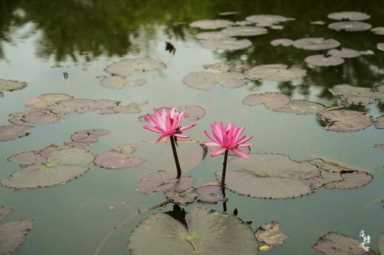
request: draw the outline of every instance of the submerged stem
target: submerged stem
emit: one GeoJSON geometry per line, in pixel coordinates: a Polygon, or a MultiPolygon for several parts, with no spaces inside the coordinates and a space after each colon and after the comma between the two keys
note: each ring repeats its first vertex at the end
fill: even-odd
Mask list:
{"type": "Polygon", "coordinates": [[[181,176],[181,169],[180,164],[177,153],[176,149],[176,145],[175,138],[174,136],[170,136],[170,138],[173,154],[176,166],[177,172],[177,178],[178,180],[181,176]]]}
{"type": "Polygon", "coordinates": [[[226,150],[224,156],[223,166],[222,173],[221,184],[221,188],[224,189],[225,187],[226,170],[227,168],[228,152],[228,150],[226,150]]]}

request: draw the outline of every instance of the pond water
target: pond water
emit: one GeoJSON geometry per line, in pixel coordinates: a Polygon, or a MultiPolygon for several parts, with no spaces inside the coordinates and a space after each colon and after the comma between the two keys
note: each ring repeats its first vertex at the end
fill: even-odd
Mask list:
{"type": "MultiPolygon", "coordinates": [[[[152,210],[147,209],[166,201],[162,193],[148,195],[138,191],[140,178],[165,166],[174,169],[173,162],[161,158],[170,151],[170,147],[154,143],[156,135],[142,128],[144,122],[139,120],[140,116],[162,106],[200,105],[207,113],[187,135],[204,142],[204,132],[212,121],[232,121],[245,128],[247,135],[254,136],[252,153],[283,153],[295,160],[307,160],[319,157],[334,160],[369,172],[374,178],[368,185],[353,189],[320,189],[316,192],[292,199],[265,199],[249,197],[227,189],[227,203],[228,213],[238,208],[240,218],[245,221],[253,220],[251,228],[276,220],[288,238],[284,244],[271,250],[268,254],[320,254],[311,248],[323,234],[332,231],[360,240],[359,233],[362,229],[371,236],[370,248],[377,249],[377,241],[384,230],[383,218],[384,178],[383,158],[384,151],[375,145],[384,143],[383,130],[373,126],[354,132],[333,132],[322,126],[317,114],[299,114],[274,111],[261,105],[251,107],[241,103],[245,97],[254,93],[279,92],[293,99],[301,99],[320,103],[328,107],[339,107],[366,112],[374,119],[384,114],[384,109],[379,99],[363,106],[340,106],[340,101],[327,90],[338,84],[348,84],[377,91],[384,79],[384,52],[377,49],[377,44],[384,41],[383,37],[368,30],[357,32],[334,31],[328,28],[328,24],[336,21],[326,17],[330,13],[344,11],[364,12],[371,16],[366,22],[375,27],[384,26],[384,3],[380,1],[312,1],[298,0],[248,1],[206,0],[194,1],[176,0],[172,1],[72,0],[67,1],[25,0],[2,0],[0,4],[0,79],[24,81],[28,83],[26,88],[10,92],[5,91],[0,99],[0,125],[7,125],[10,113],[28,111],[27,102],[45,93],[65,93],[77,98],[106,99],[139,104],[140,112],[108,114],[93,112],[64,114],[62,120],[54,123],[33,125],[28,136],[8,141],[0,141],[0,180],[4,180],[19,169],[18,164],[6,159],[16,153],[40,149],[52,144],[64,144],[75,131],[94,128],[108,129],[110,133],[88,147],[95,155],[122,144],[137,144],[137,154],[146,162],[136,167],[111,170],[92,165],[85,174],[64,184],[45,188],[18,190],[0,186],[0,205],[14,208],[15,212],[8,217],[10,221],[22,218],[33,218],[33,228],[15,254],[55,254],[129,254],[128,244],[129,236],[138,224],[151,214],[169,210],[171,205],[152,210]],[[296,19],[279,24],[283,27],[267,27],[268,33],[247,38],[253,43],[245,49],[232,51],[205,49],[195,35],[204,30],[190,27],[191,22],[208,19],[222,19],[240,21],[253,14],[274,14],[296,19]],[[246,85],[236,88],[213,86],[206,91],[185,85],[182,79],[192,72],[204,71],[203,65],[222,63],[248,69],[256,65],[271,64],[284,64],[306,70],[305,76],[292,82],[271,81],[267,79],[256,81],[246,80],[246,85]],[[356,58],[346,58],[342,65],[312,68],[303,61],[307,56],[327,53],[327,50],[309,51],[289,46],[272,46],[270,41],[281,38],[298,39],[308,37],[321,37],[339,41],[342,47],[364,52],[356,58]],[[149,57],[164,63],[167,67],[140,75],[140,79],[145,79],[145,85],[114,89],[101,85],[106,67],[128,57],[133,58],[149,57]],[[176,49],[175,55],[165,50],[166,41],[171,42],[176,49]],[[220,16],[219,12],[237,12],[228,16],[220,16]],[[310,24],[314,21],[325,21],[324,25],[310,24]]],[[[207,157],[200,162],[189,162],[194,159],[188,145],[180,143],[179,149],[186,148],[183,158],[194,168],[183,174],[192,176],[196,185],[215,180],[215,172],[221,169],[222,158],[207,157]]],[[[208,204],[196,202],[185,207],[186,212],[197,206],[222,211],[222,204],[208,204]]]]}

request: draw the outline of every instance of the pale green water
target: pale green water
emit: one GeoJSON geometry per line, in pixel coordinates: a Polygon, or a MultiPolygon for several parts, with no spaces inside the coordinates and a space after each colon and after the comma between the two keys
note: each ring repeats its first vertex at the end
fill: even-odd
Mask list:
{"type": "MultiPolygon", "coordinates": [[[[282,31],[273,32],[260,39],[255,39],[253,48],[240,52],[248,55],[250,62],[261,64],[274,63],[301,64],[306,52],[295,50],[273,48],[267,44],[272,38],[314,36],[329,36],[342,41],[343,45],[359,49],[374,49],[379,38],[366,33],[349,34],[330,32],[326,28],[310,26],[309,20],[326,19],[326,13],[337,10],[365,11],[373,16],[370,22],[376,26],[381,25],[384,4],[379,1],[340,1],[337,6],[331,1],[325,1],[319,9],[314,6],[315,1],[274,1],[249,3],[245,0],[234,3],[227,1],[175,1],[173,5],[163,1],[55,1],[3,1],[0,6],[0,21],[0,53],[0,78],[24,80],[30,83],[26,89],[6,94],[0,101],[0,124],[6,124],[10,113],[25,110],[24,102],[43,93],[64,92],[78,97],[139,102],[149,101],[144,110],[149,112],[154,106],[188,104],[199,104],[207,110],[207,114],[190,133],[194,138],[203,139],[202,133],[213,120],[233,121],[247,127],[247,133],[255,136],[254,152],[277,152],[289,154],[293,159],[307,159],[314,156],[330,158],[368,170],[376,177],[370,185],[356,190],[336,191],[323,190],[302,198],[283,200],[265,200],[242,197],[229,192],[229,211],[238,208],[242,219],[254,221],[255,226],[277,219],[289,238],[283,246],[273,250],[268,254],[316,254],[310,247],[320,236],[329,231],[336,231],[358,238],[359,231],[363,229],[373,237],[373,244],[384,229],[383,218],[384,210],[381,205],[370,201],[384,196],[383,151],[373,148],[374,144],[384,143],[383,131],[372,127],[360,132],[344,134],[327,132],[319,126],[314,115],[302,116],[272,112],[261,107],[250,108],[241,104],[241,100],[250,93],[248,87],[233,90],[217,87],[208,92],[194,90],[182,84],[182,78],[190,72],[202,69],[202,65],[213,63],[219,60],[238,61],[241,54],[218,54],[202,48],[196,42],[187,26],[173,25],[178,21],[188,22],[203,18],[214,18],[216,13],[227,10],[240,10],[241,17],[254,13],[273,13],[296,17],[297,21],[289,25],[282,31]],[[103,75],[105,66],[119,59],[137,53],[162,59],[169,66],[159,75],[150,75],[143,87],[112,90],[100,86],[98,76],[103,75]],[[164,51],[164,41],[171,39],[177,49],[175,57],[164,51]],[[25,10],[25,17],[21,19],[10,14],[19,9],[25,10]],[[69,72],[69,80],[63,80],[62,71],[69,72]],[[135,32],[141,40],[129,40],[135,32]]],[[[0,204],[17,208],[14,217],[30,217],[34,219],[33,229],[23,246],[18,249],[17,255],[42,254],[56,255],[65,254],[93,254],[107,233],[129,216],[128,225],[121,231],[115,231],[99,254],[127,254],[128,232],[142,219],[135,214],[138,208],[144,209],[163,201],[162,195],[143,195],[137,191],[138,179],[144,174],[139,170],[106,171],[95,167],[85,175],[69,183],[50,188],[25,191],[13,191],[0,186],[0,204]]],[[[7,156],[15,153],[40,148],[52,143],[61,144],[75,131],[93,127],[110,129],[111,134],[101,138],[99,142],[91,146],[92,152],[101,152],[121,143],[135,143],[155,137],[144,130],[134,114],[102,115],[89,114],[69,114],[65,120],[56,124],[35,127],[29,137],[7,142],[0,142],[1,179],[6,177],[17,168],[16,164],[6,161],[7,156]]],[[[310,94],[304,95],[293,87],[292,98],[304,98],[326,103],[331,102],[319,96],[326,88],[338,83],[347,82],[362,86],[369,86],[382,80],[383,76],[368,70],[367,66],[383,67],[384,53],[376,52],[376,55],[350,61],[341,67],[309,75],[316,85],[308,84],[310,94]]],[[[197,180],[212,179],[222,160],[208,158],[190,172],[197,180]]],[[[256,91],[279,90],[278,85],[264,82],[256,91]]],[[[375,116],[380,114],[375,105],[368,110],[375,116]]],[[[147,158],[159,156],[141,152],[147,158]]]]}

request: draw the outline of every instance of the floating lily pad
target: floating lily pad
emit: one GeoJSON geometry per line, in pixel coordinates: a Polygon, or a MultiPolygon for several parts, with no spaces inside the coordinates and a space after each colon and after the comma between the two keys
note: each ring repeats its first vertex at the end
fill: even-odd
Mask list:
{"type": "Polygon", "coordinates": [[[212,71],[221,73],[228,72],[232,70],[233,66],[222,62],[216,62],[218,63],[209,64],[202,66],[208,71],[212,71]]]}
{"type": "Polygon", "coordinates": [[[288,103],[281,107],[273,109],[274,111],[290,113],[303,114],[312,114],[317,113],[323,110],[325,106],[319,103],[318,103],[305,100],[292,100],[288,103]]]}
{"type": "Polygon", "coordinates": [[[281,93],[277,92],[268,92],[264,93],[254,94],[249,95],[242,100],[243,105],[254,106],[263,104],[267,108],[272,110],[283,107],[285,105],[289,103],[290,101],[289,97],[281,93]]]}
{"type": "Polygon", "coordinates": [[[304,61],[311,67],[324,67],[335,66],[340,65],[344,63],[344,59],[336,56],[327,56],[319,54],[318,55],[314,55],[306,57],[304,61]]]}
{"type": "Polygon", "coordinates": [[[350,172],[342,172],[341,175],[343,179],[343,180],[335,182],[332,182],[325,185],[325,188],[330,189],[353,189],[362,187],[367,185],[373,180],[373,176],[370,174],[366,172],[357,171],[354,171],[350,172]]]}
{"type": "Polygon", "coordinates": [[[29,151],[27,152],[23,152],[14,154],[9,157],[8,156],[8,160],[16,163],[22,166],[26,166],[35,164],[39,164],[45,162],[47,159],[41,155],[38,151],[29,151]]]}
{"type": "Polygon", "coordinates": [[[115,106],[105,108],[99,111],[100,114],[121,114],[119,113],[128,114],[134,114],[143,112],[142,107],[147,104],[146,102],[144,103],[128,103],[126,104],[120,103],[117,105],[113,105],[115,106]]]}
{"type": "Polygon", "coordinates": [[[216,182],[212,182],[200,186],[196,188],[196,192],[198,193],[198,200],[202,202],[209,203],[215,203],[220,202],[225,200],[225,199],[221,186],[216,182]]]}
{"type": "Polygon", "coordinates": [[[9,207],[0,206],[0,221],[1,221],[7,216],[14,211],[14,209],[9,207]]]}
{"type": "Polygon", "coordinates": [[[374,100],[377,96],[377,92],[376,92],[369,88],[352,86],[348,84],[339,84],[328,90],[333,94],[333,95],[341,97],[348,105],[356,105],[360,104],[363,105],[367,105],[374,102],[374,100]]]}
{"type": "Polygon", "coordinates": [[[190,26],[194,28],[197,28],[205,30],[213,30],[228,27],[233,25],[234,24],[232,21],[220,19],[216,19],[218,20],[202,20],[196,21],[191,23],[190,26]]]}
{"type": "Polygon", "coordinates": [[[198,195],[192,188],[183,192],[171,191],[165,193],[166,197],[172,201],[173,203],[185,205],[193,202],[197,199],[198,195]]]}
{"type": "Polygon", "coordinates": [[[61,116],[46,109],[33,109],[33,110],[25,112],[23,112],[13,113],[9,115],[9,122],[16,125],[35,125],[46,124],[50,124],[58,122],[62,120],[61,116]]]}
{"type": "Polygon", "coordinates": [[[59,102],[61,101],[73,99],[74,97],[67,94],[61,93],[46,93],[48,94],[43,94],[37,97],[30,100],[26,103],[26,106],[32,108],[43,109],[49,107],[49,106],[59,102]]]}
{"type": "Polygon", "coordinates": [[[379,129],[384,129],[384,115],[381,116],[377,118],[376,117],[375,123],[375,127],[379,129]]]}
{"type": "Polygon", "coordinates": [[[32,220],[18,220],[20,221],[11,222],[0,224],[0,255],[7,255],[14,254],[17,248],[23,244],[25,240],[26,235],[32,230],[32,220]]]}
{"type": "Polygon", "coordinates": [[[252,42],[250,40],[246,39],[239,39],[227,38],[229,39],[215,40],[201,40],[200,43],[202,47],[212,50],[221,51],[233,51],[245,49],[252,46],[252,42]]]}
{"type": "Polygon", "coordinates": [[[376,28],[372,28],[371,30],[374,34],[379,35],[384,35],[384,27],[374,27],[376,28]]]}
{"type": "Polygon", "coordinates": [[[183,192],[192,188],[192,177],[188,176],[183,176],[179,179],[177,179],[172,175],[170,173],[163,170],[158,170],[158,171],[145,176],[140,179],[139,190],[144,193],[148,194],[156,192],[175,192],[179,193],[183,192]]]}
{"type": "Polygon", "coordinates": [[[120,103],[121,102],[107,99],[101,99],[97,100],[82,98],[75,98],[61,101],[49,106],[49,110],[57,114],[81,113],[90,112],[102,112],[109,109],[119,106],[120,103]]]}
{"type": "Polygon", "coordinates": [[[209,32],[202,32],[197,34],[196,37],[197,39],[202,40],[219,40],[228,39],[229,37],[229,36],[225,34],[221,31],[213,31],[209,32]]]}
{"type": "Polygon", "coordinates": [[[321,26],[326,24],[326,22],[321,20],[316,20],[318,21],[313,21],[309,24],[316,25],[320,25],[321,26]]]}
{"type": "Polygon", "coordinates": [[[327,39],[319,37],[315,37],[313,38],[304,38],[294,41],[293,46],[300,49],[308,50],[312,51],[327,50],[339,47],[341,43],[333,39],[327,39]]]}
{"type": "Polygon", "coordinates": [[[251,15],[246,18],[246,20],[252,22],[256,24],[256,26],[263,27],[268,27],[276,25],[280,23],[291,21],[296,19],[293,18],[276,15],[251,15]]]}
{"type": "Polygon", "coordinates": [[[196,89],[203,90],[208,90],[217,85],[221,85],[222,87],[229,88],[236,88],[244,86],[246,82],[243,74],[235,72],[216,73],[203,71],[198,72],[193,72],[184,77],[183,82],[188,86],[196,89]]]}
{"type": "Polygon", "coordinates": [[[373,27],[369,24],[364,22],[354,21],[342,21],[340,22],[335,22],[328,25],[328,28],[332,30],[338,31],[355,32],[366,31],[371,29],[373,27]]]}
{"type": "Polygon", "coordinates": [[[74,142],[79,143],[90,144],[95,143],[97,142],[99,137],[107,135],[110,133],[109,130],[103,129],[88,129],[84,130],[78,131],[71,135],[71,140],[74,142]]]}
{"type": "Polygon", "coordinates": [[[272,221],[271,223],[265,224],[261,226],[256,230],[255,235],[257,240],[272,247],[281,246],[288,237],[288,236],[281,231],[279,223],[277,222],[272,221]]]}
{"type": "Polygon", "coordinates": [[[239,218],[229,215],[216,212],[212,212],[207,209],[199,208],[192,208],[190,212],[186,214],[185,219],[177,220],[168,214],[162,213],[151,215],[139,225],[134,231],[130,237],[129,244],[129,253],[133,255],[145,255],[149,254],[168,255],[184,254],[187,255],[199,254],[210,255],[232,255],[241,251],[241,255],[252,255],[257,254],[257,244],[253,233],[250,227],[242,222],[239,218]],[[186,222],[185,226],[181,221],[186,222]]]}
{"type": "Polygon", "coordinates": [[[23,89],[27,86],[27,83],[25,82],[18,81],[12,80],[8,80],[0,79],[0,93],[5,92],[10,92],[23,89]]]}
{"type": "Polygon", "coordinates": [[[361,242],[350,237],[332,232],[330,232],[325,235],[321,237],[318,241],[313,247],[313,249],[326,255],[363,255],[368,253],[361,246],[361,242]]]}
{"type": "Polygon", "coordinates": [[[132,87],[138,87],[142,86],[147,82],[143,79],[129,80],[124,77],[118,76],[107,76],[101,80],[101,85],[104,87],[114,89],[122,89],[132,87]]]}
{"type": "Polygon", "coordinates": [[[96,156],[95,163],[97,166],[108,169],[115,169],[132,168],[137,166],[143,163],[143,159],[140,158],[132,154],[135,152],[135,147],[132,145],[121,145],[115,147],[112,149],[102,153],[96,156]]]}
{"type": "Polygon", "coordinates": [[[384,51],[384,43],[378,43],[377,45],[377,49],[383,51],[384,51]]]}
{"type": "Polygon", "coordinates": [[[370,127],[373,123],[371,117],[367,114],[362,112],[346,110],[336,110],[334,111],[320,111],[319,116],[320,120],[326,123],[325,129],[329,131],[340,132],[354,132],[370,127]]]}
{"type": "Polygon", "coordinates": [[[27,136],[30,134],[29,131],[31,128],[30,126],[16,125],[2,125],[4,126],[0,126],[0,141],[8,141],[17,139],[23,137],[27,136]]]}
{"type": "Polygon", "coordinates": [[[284,38],[280,38],[282,39],[276,39],[272,41],[271,40],[271,45],[274,46],[283,46],[285,47],[292,46],[294,42],[293,40],[284,38]]]}
{"type": "Polygon", "coordinates": [[[261,80],[270,81],[285,82],[297,80],[301,80],[306,74],[306,70],[296,67],[289,67],[283,64],[269,64],[265,65],[259,65],[255,66],[246,72],[246,77],[251,80],[261,80]]]}
{"type": "Polygon", "coordinates": [[[268,30],[264,28],[252,26],[238,26],[234,27],[230,27],[226,28],[221,31],[224,35],[226,35],[230,37],[249,37],[261,35],[269,33],[268,32],[268,30]]]}
{"type": "Polygon", "coordinates": [[[206,111],[202,106],[198,105],[180,105],[182,106],[177,106],[176,109],[180,112],[185,112],[185,113],[184,117],[193,121],[196,121],[201,119],[206,115],[206,111]]]}
{"type": "Polygon", "coordinates": [[[220,11],[219,16],[233,16],[239,14],[239,12],[237,11],[229,11],[225,12],[221,12],[220,11]]]}
{"type": "Polygon", "coordinates": [[[90,165],[93,161],[94,158],[92,154],[86,151],[76,148],[62,148],[50,153],[46,161],[40,164],[36,164],[21,168],[21,169],[13,174],[8,178],[1,181],[1,184],[6,187],[17,189],[42,188],[65,183],[82,175],[89,170],[90,165]]]}
{"type": "Polygon", "coordinates": [[[158,60],[151,58],[147,57],[143,57],[143,58],[124,59],[116,63],[114,63],[106,67],[105,71],[110,74],[112,75],[116,75],[125,77],[127,76],[150,72],[155,71],[160,71],[166,68],[166,65],[162,62],[158,60]]]}
{"type": "Polygon", "coordinates": [[[328,16],[329,19],[338,20],[344,20],[357,21],[361,21],[365,20],[370,19],[370,15],[369,15],[365,13],[353,11],[343,11],[345,12],[340,12],[330,13],[328,16]]]}
{"type": "Polygon", "coordinates": [[[347,48],[341,48],[340,50],[338,49],[333,49],[329,50],[327,54],[329,55],[338,57],[343,58],[355,58],[361,56],[361,52],[359,51],[347,48]]]}

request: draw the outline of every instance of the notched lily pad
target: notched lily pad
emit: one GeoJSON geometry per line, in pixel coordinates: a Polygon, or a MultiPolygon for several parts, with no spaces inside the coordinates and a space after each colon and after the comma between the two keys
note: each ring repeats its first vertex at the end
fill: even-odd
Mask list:
{"type": "Polygon", "coordinates": [[[254,106],[263,104],[267,108],[272,110],[280,108],[288,104],[290,101],[289,97],[279,92],[266,92],[264,93],[252,94],[245,97],[242,101],[243,105],[254,106]]]}
{"type": "Polygon", "coordinates": [[[135,75],[155,71],[160,71],[166,68],[166,64],[158,60],[148,57],[144,57],[142,58],[136,58],[124,59],[118,62],[112,64],[106,67],[105,71],[110,74],[125,77],[132,75],[135,75]]]}
{"type": "Polygon", "coordinates": [[[348,84],[339,84],[328,90],[332,93],[332,94],[339,97],[348,105],[367,105],[374,102],[375,98],[379,95],[374,91],[370,88],[352,86],[348,84]]]}
{"type": "Polygon", "coordinates": [[[319,55],[314,55],[306,57],[304,61],[311,67],[324,67],[335,66],[340,65],[344,63],[344,59],[336,56],[329,56],[318,54],[319,55]]]}
{"type": "Polygon", "coordinates": [[[370,174],[366,172],[356,171],[352,171],[350,172],[342,172],[341,175],[343,179],[343,180],[335,182],[331,182],[331,183],[325,185],[325,188],[330,189],[353,189],[362,187],[367,185],[373,180],[373,176],[370,174]]]}
{"type": "Polygon", "coordinates": [[[94,157],[90,152],[76,148],[67,147],[60,148],[60,147],[55,150],[50,151],[47,158],[44,162],[26,166],[17,171],[9,177],[0,182],[5,187],[16,189],[21,189],[40,188],[63,184],[82,175],[89,170],[90,166],[93,161],[94,157]]]}
{"type": "Polygon", "coordinates": [[[361,52],[353,49],[346,48],[343,48],[339,49],[333,49],[329,50],[327,54],[333,56],[343,58],[354,58],[358,57],[362,55],[361,52]]]}
{"type": "Polygon", "coordinates": [[[0,141],[8,141],[17,139],[23,137],[27,136],[30,134],[29,131],[31,128],[30,126],[16,125],[2,125],[4,126],[0,126],[0,141]]]}
{"type": "Polygon", "coordinates": [[[142,164],[145,161],[133,154],[137,148],[133,145],[128,144],[124,145],[117,146],[111,149],[96,156],[95,163],[97,166],[108,169],[115,169],[132,168],[142,164]]]}
{"type": "Polygon", "coordinates": [[[101,85],[104,87],[112,89],[121,89],[133,87],[138,87],[142,86],[147,82],[143,79],[128,80],[127,78],[119,76],[106,76],[108,77],[104,77],[101,81],[101,85]]]}
{"type": "Polygon", "coordinates": [[[13,80],[8,80],[0,79],[0,93],[5,92],[11,92],[23,89],[28,86],[26,82],[17,81],[13,80]]]}
{"type": "Polygon", "coordinates": [[[257,244],[253,233],[249,226],[245,224],[237,217],[210,211],[202,208],[194,208],[181,219],[177,220],[169,214],[161,213],[150,216],[139,225],[130,236],[128,248],[131,255],[142,255],[153,254],[164,255],[177,254],[192,255],[196,254],[213,255],[232,255],[241,251],[241,255],[252,255],[257,254],[257,244]]]}
{"type": "Polygon", "coordinates": [[[140,179],[139,190],[141,192],[148,194],[156,192],[172,192],[181,193],[186,191],[192,188],[192,177],[188,176],[181,176],[180,179],[177,179],[172,175],[170,173],[163,170],[158,170],[158,171],[145,176],[140,179]]]}
{"type": "Polygon", "coordinates": [[[197,28],[205,30],[213,30],[217,29],[224,28],[234,25],[234,24],[232,21],[220,19],[215,19],[217,20],[202,20],[196,21],[191,23],[190,26],[194,28],[197,28]]]}
{"type": "Polygon", "coordinates": [[[26,103],[26,106],[35,109],[44,109],[52,105],[61,101],[73,99],[74,97],[70,95],[62,93],[46,93],[48,94],[43,94],[37,97],[30,100],[26,103]]]}
{"type": "Polygon", "coordinates": [[[209,203],[217,203],[225,200],[225,198],[221,187],[219,183],[217,182],[211,182],[200,186],[196,188],[196,191],[198,195],[198,199],[200,202],[209,203]]]}
{"type": "Polygon", "coordinates": [[[50,124],[58,122],[62,120],[62,117],[58,114],[46,109],[33,109],[32,111],[12,113],[9,116],[9,122],[16,125],[35,125],[46,124],[50,124]]]}
{"type": "Polygon", "coordinates": [[[36,164],[42,163],[42,162],[46,161],[46,158],[42,156],[39,152],[40,151],[29,151],[27,152],[23,152],[14,154],[9,157],[8,156],[8,160],[16,163],[22,166],[26,166],[36,164]]]}
{"type": "Polygon", "coordinates": [[[369,15],[365,13],[353,11],[345,11],[343,12],[337,12],[328,14],[328,18],[330,19],[337,20],[344,20],[357,21],[361,21],[365,20],[370,19],[370,15],[369,15]]]}
{"type": "Polygon", "coordinates": [[[281,107],[273,109],[274,111],[281,112],[289,113],[304,114],[312,114],[317,113],[321,111],[325,108],[322,104],[305,100],[292,100],[288,103],[281,107]]]}
{"type": "Polygon", "coordinates": [[[372,27],[373,26],[369,24],[364,22],[354,21],[343,21],[339,22],[335,22],[328,25],[328,28],[332,30],[338,31],[355,32],[366,31],[371,29],[372,27]]]}
{"type": "Polygon", "coordinates": [[[340,132],[355,132],[370,127],[373,123],[371,117],[366,113],[356,111],[344,110],[336,110],[334,111],[323,111],[319,112],[319,119],[326,124],[325,129],[329,131],[340,132]]]}
{"type": "Polygon", "coordinates": [[[361,246],[361,242],[350,237],[333,232],[329,232],[320,238],[317,243],[313,247],[313,249],[326,255],[363,255],[368,253],[361,246]]]}
{"type": "Polygon", "coordinates": [[[253,15],[246,17],[246,20],[251,22],[255,24],[260,27],[270,27],[282,23],[295,20],[294,18],[287,17],[276,15],[265,15],[261,14],[263,15],[253,15]]]}
{"type": "Polygon", "coordinates": [[[71,140],[74,142],[79,143],[90,144],[95,143],[97,142],[99,137],[107,135],[111,132],[110,131],[105,129],[86,129],[84,130],[78,131],[72,134],[71,136],[71,140]]]}
{"type": "Polygon", "coordinates": [[[271,223],[265,224],[261,226],[257,229],[255,233],[256,239],[260,242],[269,246],[274,247],[282,245],[284,242],[288,237],[287,235],[283,233],[280,229],[280,225],[278,222],[272,221],[271,223]]]}
{"type": "Polygon", "coordinates": [[[280,82],[285,82],[297,80],[301,80],[306,74],[305,70],[298,67],[289,67],[283,64],[269,64],[265,65],[259,65],[255,66],[246,72],[246,77],[251,80],[273,81],[280,82]]]}
{"type": "Polygon", "coordinates": [[[182,192],[172,191],[170,191],[165,193],[166,197],[174,203],[184,205],[191,203],[192,203],[197,199],[198,195],[194,190],[193,188],[192,188],[182,192]]]}
{"type": "Polygon", "coordinates": [[[226,34],[225,34],[221,31],[211,31],[209,32],[203,32],[196,34],[196,38],[200,40],[220,40],[227,39],[230,37],[226,34]]]}
{"type": "Polygon", "coordinates": [[[339,47],[341,43],[333,39],[327,39],[319,37],[314,37],[312,38],[304,38],[296,40],[293,42],[293,46],[297,48],[312,51],[327,50],[339,47]]]}

